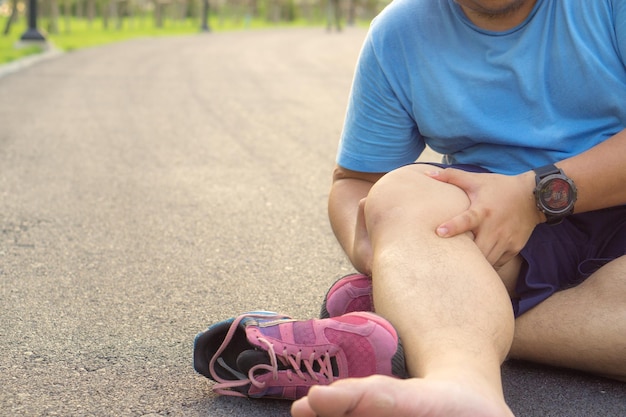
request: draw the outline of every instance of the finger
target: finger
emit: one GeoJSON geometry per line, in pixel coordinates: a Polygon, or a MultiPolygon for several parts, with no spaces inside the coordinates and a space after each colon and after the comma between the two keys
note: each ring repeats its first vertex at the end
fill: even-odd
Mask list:
{"type": "Polygon", "coordinates": [[[291,415],[294,417],[316,417],[316,413],[311,408],[308,402],[308,397],[304,397],[292,403],[291,410],[291,415]]]}
{"type": "MultiPolygon", "coordinates": [[[[362,394],[351,390],[347,390],[339,384],[328,386],[315,386],[310,389],[308,396],[308,409],[316,415],[322,417],[328,416],[337,417],[343,417],[349,415],[358,405],[362,398],[362,394]]],[[[301,414],[302,417],[309,417],[311,414],[301,414]]],[[[300,415],[294,415],[294,417],[300,417],[300,415]]]]}
{"type": "Polygon", "coordinates": [[[461,188],[465,188],[462,186],[465,184],[464,177],[464,171],[452,168],[447,168],[442,170],[437,170],[426,172],[428,176],[439,181],[455,185],[461,188]]]}
{"type": "Polygon", "coordinates": [[[317,415],[315,411],[313,411],[308,401],[308,397],[304,397],[292,403],[291,410],[291,415],[294,417],[316,417],[317,415]]]}
{"type": "Polygon", "coordinates": [[[482,237],[489,235],[483,231],[477,235],[477,237],[474,242],[489,264],[493,266],[496,261],[500,258],[500,252],[498,252],[497,241],[492,239],[484,238],[482,237]]]}
{"type": "Polygon", "coordinates": [[[523,244],[520,246],[516,237],[509,232],[503,232],[498,233],[494,231],[484,230],[481,229],[482,236],[485,236],[485,243],[479,238],[476,240],[484,252],[487,259],[494,268],[500,268],[516,256],[523,249],[523,244]]]}
{"type": "Polygon", "coordinates": [[[508,262],[512,260],[514,256],[514,254],[510,252],[505,252],[502,256],[495,261],[492,265],[494,269],[498,270],[508,263],[508,262]]]}
{"type": "Polygon", "coordinates": [[[518,253],[509,249],[500,242],[496,240],[490,248],[485,247],[481,248],[481,250],[485,256],[488,262],[496,269],[500,268],[511,260],[518,253]]]}
{"type": "Polygon", "coordinates": [[[436,232],[438,236],[447,238],[474,231],[480,224],[481,219],[477,212],[471,209],[463,212],[442,224],[437,227],[436,232]]]}
{"type": "Polygon", "coordinates": [[[517,249],[518,248],[513,248],[507,250],[503,252],[497,260],[492,264],[494,267],[499,269],[508,263],[514,258],[518,255],[521,250],[521,248],[517,249]]]}
{"type": "Polygon", "coordinates": [[[495,268],[501,267],[500,266],[499,261],[502,257],[502,255],[499,251],[493,250],[487,254],[486,258],[489,263],[490,264],[495,268]]]}

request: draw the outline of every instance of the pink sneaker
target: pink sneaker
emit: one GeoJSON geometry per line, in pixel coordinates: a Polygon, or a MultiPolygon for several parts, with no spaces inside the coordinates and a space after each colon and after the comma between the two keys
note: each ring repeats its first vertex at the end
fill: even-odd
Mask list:
{"type": "Polygon", "coordinates": [[[312,385],[327,385],[338,379],[353,377],[362,377],[378,374],[402,378],[407,377],[402,349],[396,332],[389,322],[372,313],[364,312],[353,313],[329,319],[316,319],[305,321],[297,321],[286,316],[268,312],[251,312],[214,324],[206,331],[197,335],[194,342],[194,367],[197,372],[217,382],[213,387],[215,393],[226,395],[257,398],[261,397],[294,400],[305,396],[312,385]]]}
{"type": "Polygon", "coordinates": [[[350,274],[341,278],[332,285],[328,291],[323,301],[320,314],[320,318],[327,318],[340,316],[350,312],[363,311],[368,311],[373,312],[374,308],[372,294],[372,282],[371,277],[361,274],[350,274]]]}

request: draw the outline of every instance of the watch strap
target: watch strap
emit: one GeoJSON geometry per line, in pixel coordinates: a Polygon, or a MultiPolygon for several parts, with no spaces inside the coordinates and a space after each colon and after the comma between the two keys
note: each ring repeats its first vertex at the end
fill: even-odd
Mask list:
{"type": "Polygon", "coordinates": [[[539,183],[541,179],[554,174],[560,174],[564,175],[563,171],[557,167],[553,164],[549,164],[538,168],[533,169],[536,175],[535,180],[537,185],[539,183]]]}

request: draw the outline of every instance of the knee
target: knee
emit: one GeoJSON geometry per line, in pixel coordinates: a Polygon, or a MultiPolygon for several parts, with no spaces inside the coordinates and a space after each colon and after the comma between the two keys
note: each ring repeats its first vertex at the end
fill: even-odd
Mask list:
{"type": "Polygon", "coordinates": [[[453,185],[440,182],[429,177],[426,172],[432,168],[427,165],[409,165],[388,173],[373,186],[368,195],[363,208],[368,230],[383,225],[398,223],[408,230],[426,228],[434,233],[435,228],[442,222],[461,212],[469,206],[469,200],[465,192],[453,185]]]}
{"type": "Polygon", "coordinates": [[[386,175],[382,178],[372,187],[365,200],[361,202],[362,209],[369,229],[375,226],[400,217],[410,209],[411,199],[407,197],[413,190],[408,187],[407,182],[402,180],[402,176],[394,171],[386,175]]]}

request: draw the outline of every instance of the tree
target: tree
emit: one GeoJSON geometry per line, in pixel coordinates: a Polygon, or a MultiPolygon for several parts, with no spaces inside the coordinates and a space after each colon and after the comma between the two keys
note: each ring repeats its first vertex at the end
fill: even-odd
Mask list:
{"type": "Polygon", "coordinates": [[[9,17],[7,19],[5,27],[3,33],[4,36],[8,36],[10,32],[11,26],[14,21],[17,20],[18,12],[18,0],[12,0],[11,5],[11,13],[9,17]]]}

